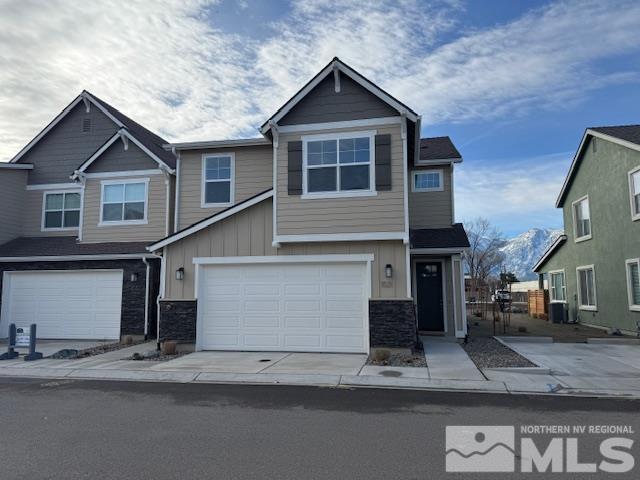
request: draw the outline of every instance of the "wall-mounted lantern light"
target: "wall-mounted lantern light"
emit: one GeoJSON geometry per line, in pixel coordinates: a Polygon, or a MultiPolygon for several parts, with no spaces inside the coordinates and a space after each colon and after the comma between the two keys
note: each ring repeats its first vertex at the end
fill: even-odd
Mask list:
{"type": "Polygon", "coordinates": [[[393,273],[393,269],[391,264],[387,264],[385,267],[385,277],[388,278],[392,278],[393,273]]]}
{"type": "Polygon", "coordinates": [[[176,270],[176,280],[183,280],[184,278],[184,269],[185,268],[181,267],[176,270]]]}
{"type": "Polygon", "coordinates": [[[137,282],[138,278],[138,273],[136,272],[132,272],[130,276],[130,281],[133,282],[137,282]]]}

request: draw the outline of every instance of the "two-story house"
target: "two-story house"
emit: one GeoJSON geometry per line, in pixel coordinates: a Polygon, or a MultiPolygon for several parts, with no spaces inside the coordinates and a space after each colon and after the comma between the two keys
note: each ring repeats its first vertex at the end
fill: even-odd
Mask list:
{"type": "Polygon", "coordinates": [[[25,327],[32,323],[37,324],[39,338],[57,338],[118,339],[123,335],[155,337],[157,321],[156,306],[161,260],[146,250],[148,243],[173,232],[175,157],[163,148],[165,141],[85,90],[77,97],[8,163],[0,164],[0,278],[2,293],[0,320],[0,335],[6,338],[10,322],[25,327]]]}
{"type": "Polygon", "coordinates": [[[262,139],[219,141],[174,144],[170,147],[176,154],[176,232],[148,247],[162,257],[159,338],[193,342],[200,349],[366,352],[373,346],[413,347],[417,330],[464,338],[466,330],[461,252],[469,245],[462,226],[454,222],[453,171],[462,158],[448,138],[420,139],[420,116],[341,61],[335,58],[261,126],[262,139]]]}
{"type": "MultiPolygon", "coordinates": [[[[469,245],[463,227],[454,221],[453,167],[463,160],[448,137],[420,139],[421,116],[336,58],[332,61],[260,127],[262,138],[164,144],[164,155],[152,166],[135,163],[154,157],[140,155],[136,161],[125,158],[135,142],[122,139],[122,127],[108,135],[70,170],[57,160],[80,194],[80,219],[73,241],[74,249],[91,245],[124,245],[135,241],[137,255],[138,242],[146,242],[144,262],[151,265],[145,333],[156,333],[159,342],[170,339],[192,344],[199,349],[351,352],[366,352],[372,347],[413,347],[418,331],[461,338],[467,335],[461,253],[469,245]],[[152,194],[154,180],[166,181],[164,193],[152,194]],[[166,231],[151,230],[152,211],[157,221],[166,231]],[[154,262],[160,262],[159,277],[155,282],[154,262]],[[152,170],[160,170],[162,175],[147,174],[152,170]]],[[[12,267],[9,276],[19,277],[11,252],[40,241],[22,227],[20,237],[0,247],[1,261],[12,267]]],[[[24,302],[24,291],[12,279],[3,306],[3,322],[16,321],[13,304],[24,302]]],[[[13,161],[12,174],[29,177],[41,167],[25,154],[13,161]]],[[[123,292],[129,284],[145,285],[144,279],[134,282],[119,268],[123,292]]],[[[40,263],[24,261],[22,270],[38,270],[40,263]]],[[[41,217],[50,213],[45,200],[41,199],[41,217]]],[[[77,267],[58,268],[62,278],[77,267]]],[[[19,193],[29,193],[31,181],[19,193]]],[[[126,298],[122,297],[123,324],[126,298]]],[[[134,333],[122,327],[120,333],[134,333]]]]}
{"type": "Polygon", "coordinates": [[[560,307],[560,314],[569,320],[635,334],[640,327],[640,125],[590,128],[586,130],[556,202],[556,207],[563,209],[565,231],[534,266],[534,271],[548,277],[550,301],[560,307]]]}

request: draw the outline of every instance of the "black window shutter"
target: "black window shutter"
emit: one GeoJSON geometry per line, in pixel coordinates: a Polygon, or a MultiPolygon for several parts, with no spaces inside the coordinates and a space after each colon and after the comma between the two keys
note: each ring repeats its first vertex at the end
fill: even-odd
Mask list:
{"type": "Polygon", "coordinates": [[[302,141],[294,141],[292,142],[288,142],[288,195],[302,195],[302,141]]]}
{"type": "Polygon", "coordinates": [[[391,135],[389,134],[375,135],[375,164],[376,190],[384,191],[392,189],[391,176],[391,135]]]}

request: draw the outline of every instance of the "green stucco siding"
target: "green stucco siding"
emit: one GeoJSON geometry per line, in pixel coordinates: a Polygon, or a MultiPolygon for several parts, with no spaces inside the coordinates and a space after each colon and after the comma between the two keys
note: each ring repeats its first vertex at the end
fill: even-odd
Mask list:
{"type": "Polygon", "coordinates": [[[595,153],[591,141],[585,148],[581,163],[565,198],[563,209],[564,224],[567,240],[542,267],[542,272],[564,269],[567,294],[567,305],[570,319],[577,319],[583,323],[615,328],[635,332],[637,328],[636,322],[640,321],[640,312],[629,310],[625,260],[640,257],[640,221],[632,221],[631,217],[628,172],[640,164],[640,152],[597,138],[595,153]],[[594,264],[597,304],[597,312],[578,310],[576,267],[594,264]],[[588,194],[591,214],[592,239],[576,243],[573,225],[572,202],[588,194]]]}

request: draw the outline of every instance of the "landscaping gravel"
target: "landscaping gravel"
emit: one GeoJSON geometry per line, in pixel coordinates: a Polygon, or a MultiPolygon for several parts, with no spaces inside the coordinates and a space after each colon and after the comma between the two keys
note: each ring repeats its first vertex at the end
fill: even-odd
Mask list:
{"type": "Polygon", "coordinates": [[[47,357],[53,359],[75,359],[88,357],[110,352],[133,346],[137,344],[144,343],[144,341],[137,341],[139,342],[128,343],[128,344],[117,342],[99,345],[94,347],[79,350],[73,349],[63,349],[47,357]]]}
{"type": "Polygon", "coordinates": [[[390,353],[387,359],[380,358],[380,356],[370,355],[367,360],[366,364],[369,365],[383,366],[398,367],[420,367],[424,368],[428,366],[423,352],[417,351],[411,354],[395,353],[390,353]]]}
{"type": "Polygon", "coordinates": [[[471,337],[466,344],[462,344],[463,348],[478,368],[497,368],[538,367],[525,358],[501,343],[494,338],[490,337],[471,337]]]}
{"type": "Polygon", "coordinates": [[[136,352],[132,355],[123,360],[146,361],[151,361],[160,362],[172,360],[181,357],[191,352],[178,352],[174,354],[170,355],[163,354],[156,350],[151,350],[143,353],[136,352]]]}

